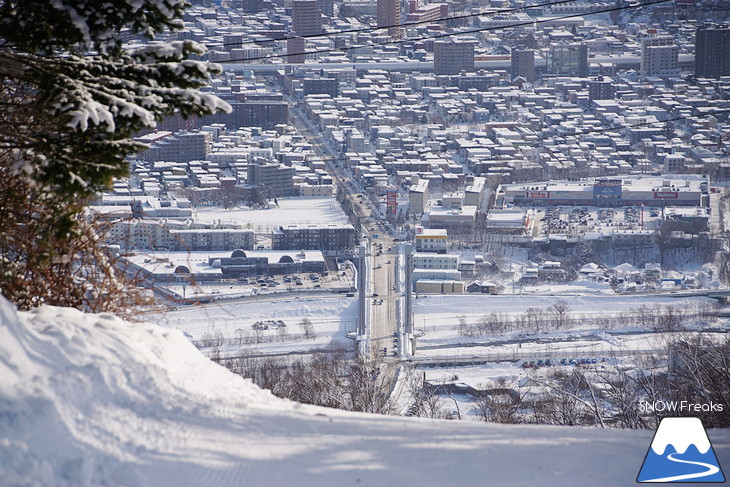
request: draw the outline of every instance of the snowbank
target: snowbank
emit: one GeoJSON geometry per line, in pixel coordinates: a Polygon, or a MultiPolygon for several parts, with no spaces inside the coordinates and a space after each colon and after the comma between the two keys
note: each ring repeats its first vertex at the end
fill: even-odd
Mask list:
{"type": "MultiPolygon", "coordinates": [[[[516,486],[521,485],[625,485],[633,482],[651,440],[651,431],[617,431],[529,426],[506,426],[362,415],[298,405],[270,395],[204,358],[180,332],[150,324],[131,324],[109,315],[85,315],[75,310],[47,307],[31,312],[18,313],[0,297],[0,483],[4,486],[229,486],[234,485],[295,486],[394,485],[438,486],[463,484],[516,486]]],[[[730,431],[709,433],[721,463],[730,464],[730,431]]]]}

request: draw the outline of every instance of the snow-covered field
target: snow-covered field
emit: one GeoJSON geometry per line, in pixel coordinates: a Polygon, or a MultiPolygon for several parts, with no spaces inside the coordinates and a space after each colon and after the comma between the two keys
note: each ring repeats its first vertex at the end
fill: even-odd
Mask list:
{"type": "Polygon", "coordinates": [[[284,296],[261,299],[250,299],[228,302],[223,301],[201,306],[185,306],[156,317],[154,321],[164,326],[180,330],[196,343],[215,337],[219,332],[225,342],[218,347],[222,356],[234,355],[242,351],[253,354],[304,352],[315,349],[329,349],[339,343],[349,345],[346,332],[355,330],[357,311],[357,299],[345,296],[331,297],[304,297],[284,296]],[[252,325],[263,320],[281,320],[286,326],[286,333],[274,327],[256,332],[252,325]],[[304,318],[310,319],[314,332],[315,338],[305,338],[300,324],[304,318]]]}
{"type": "MultiPolygon", "coordinates": [[[[661,338],[658,334],[629,322],[622,324],[622,319],[640,308],[663,309],[670,306],[678,310],[692,310],[698,305],[714,305],[714,301],[708,298],[674,298],[658,296],[593,295],[589,296],[435,295],[414,299],[414,328],[419,334],[416,357],[454,357],[491,356],[517,359],[521,357],[537,358],[541,355],[548,357],[624,353],[661,348],[661,338]],[[472,327],[494,313],[512,320],[524,315],[530,308],[544,312],[542,320],[549,320],[549,308],[562,301],[567,307],[566,316],[570,324],[562,329],[522,330],[466,335],[459,333],[460,320],[472,327]],[[614,320],[609,328],[603,328],[600,320],[608,318],[614,320]]],[[[718,331],[728,331],[725,319],[714,323],[696,323],[703,328],[718,331]]]]}
{"type": "MultiPolygon", "coordinates": [[[[85,315],[75,310],[47,307],[21,314],[0,297],[0,483],[4,486],[58,486],[91,487],[110,485],[134,487],[199,486],[401,486],[497,485],[504,486],[612,486],[633,484],[654,431],[605,430],[586,428],[494,425],[360,414],[300,405],[278,399],[203,357],[179,331],[150,324],[130,324],[108,315],[85,315]]],[[[721,465],[730,465],[730,430],[709,430],[709,435],[721,465]]]]}
{"type": "Polygon", "coordinates": [[[318,224],[327,223],[334,223],[341,224],[348,223],[347,217],[337,202],[334,198],[278,198],[278,208],[272,201],[269,209],[252,209],[245,207],[241,207],[229,210],[219,207],[197,207],[193,216],[197,221],[206,222],[218,221],[246,226],[259,232],[269,232],[277,228],[281,225],[314,223],[318,224]]]}

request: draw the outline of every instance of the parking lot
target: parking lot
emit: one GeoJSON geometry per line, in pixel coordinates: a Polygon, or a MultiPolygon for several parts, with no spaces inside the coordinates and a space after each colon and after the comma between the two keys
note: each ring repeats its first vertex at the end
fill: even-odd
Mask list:
{"type": "Polygon", "coordinates": [[[279,275],[262,275],[246,277],[235,279],[223,279],[219,281],[183,285],[177,283],[166,286],[167,290],[176,294],[179,298],[207,300],[213,300],[250,296],[280,293],[325,291],[340,292],[351,294],[354,287],[354,276],[352,270],[346,266],[342,266],[336,271],[327,271],[320,273],[306,273],[279,275]]]}
{"type": "Polygon", "coordinates": [[[538,220],[535,231],[535,236],[546,236],[550,234],[579,235],[589,233],[653,231],[657,229],[662,216],[662,209],[658,207],[629,207],[609,208],[562,206],[543,208],[535,208],[538,220]]]}

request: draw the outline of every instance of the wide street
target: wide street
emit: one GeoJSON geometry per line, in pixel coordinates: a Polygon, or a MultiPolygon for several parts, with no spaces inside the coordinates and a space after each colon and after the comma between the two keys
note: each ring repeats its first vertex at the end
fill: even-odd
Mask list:
{"type": "Polygon", "coordinates": [[[314,151],[326,164],[336,186],[343,188],[357,218],[362,226],[362,234],[367,247],[366,266],[370,266],[367,273],[371,278],[366,289],[360,289],[360,296],[370,308],[368,322],[364,330],[369,337],[370,348],[369,352],[370,358],[387,357],[389,361],[398,360],[400,355],[400,341],[399,328],[396,313],[396,304],[401,295],[396,292],[395,279],[397,256],[397,249],[394,238],[386,226],[371,206],[372,202],[351,179],[330,146],[293,98],[287,97],[290,104],[290,121],[297,129],[313,146],[314,151]]]}

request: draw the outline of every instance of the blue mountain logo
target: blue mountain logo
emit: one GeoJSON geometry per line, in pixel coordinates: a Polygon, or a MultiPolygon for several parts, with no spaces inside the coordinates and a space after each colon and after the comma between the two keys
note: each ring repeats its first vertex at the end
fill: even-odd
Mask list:
{"type": "Polygon", "coordinates": [[[637,478],[637,482],[653,482],[657,483],[680,482],[696,482],[719,483],[726,481],[705,430],[700,419],[693,417],[664,418],[661,422],[653,439],[637,478]]]}

